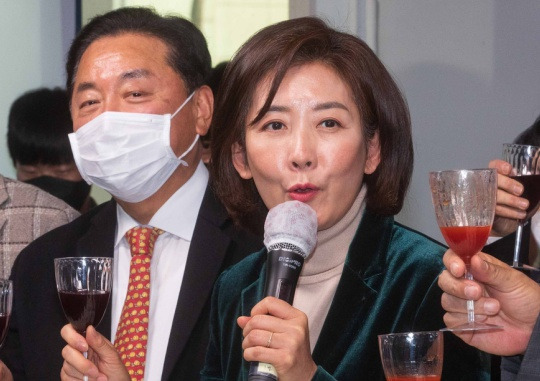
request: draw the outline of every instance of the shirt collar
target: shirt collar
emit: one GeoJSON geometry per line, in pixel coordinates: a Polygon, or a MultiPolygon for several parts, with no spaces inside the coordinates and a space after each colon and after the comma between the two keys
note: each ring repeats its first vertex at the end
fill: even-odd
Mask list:
{"type": "MultiPolygon", "coordinates": [[[[205,165],[200,161],[194,173],[189,180],[174,193],[158,210],[151,219],[148,225],[162,229],[166,232],[174,235],[187,241],[191,241],[193,234],[201,203],[207,186],[209,175],[205,165]]],[[[117,204],[117,229],[115,243],[115,247],[118,245],[128,230],[140,224],[124,211],[122,207],[117,204]]]]}

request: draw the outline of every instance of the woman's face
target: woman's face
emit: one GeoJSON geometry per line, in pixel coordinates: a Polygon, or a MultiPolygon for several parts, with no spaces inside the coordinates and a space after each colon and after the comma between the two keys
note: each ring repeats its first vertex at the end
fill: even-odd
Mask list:
{"type": "MultiPolygon", "coordinates": [[[[317,213],[320,231],[332,226],[343,217],[350,208],[360,190],[364,173],[372,173],[380,162],[378,134],[369,142],[364,141],[362,122],[350,89],[331,67],[315,62],[291,68],[286,74],[266,115],[256,124],[246,127],[245,155],[238,145],[233,146],[233,164],[243,179],[253,178],[262,200],[269,209],[285,201],[298,200],[309,204],[317,213]]],[[[272,77],[258,84],[248,115],[247,121],[253,121],[266,100],[272,77]]]]}

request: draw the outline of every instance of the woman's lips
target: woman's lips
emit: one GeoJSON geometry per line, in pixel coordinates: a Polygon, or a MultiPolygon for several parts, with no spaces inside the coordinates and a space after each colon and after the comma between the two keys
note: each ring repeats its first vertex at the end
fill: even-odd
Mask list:
{"type": "Polygon", "coordinates": [[[289,188],[288,191],[289,196],[294,200],[303,202],[307,202],[313,199],[317,195],[319,188],[313,185],[308,183],[309,184],[297,184],[289,188]]]}

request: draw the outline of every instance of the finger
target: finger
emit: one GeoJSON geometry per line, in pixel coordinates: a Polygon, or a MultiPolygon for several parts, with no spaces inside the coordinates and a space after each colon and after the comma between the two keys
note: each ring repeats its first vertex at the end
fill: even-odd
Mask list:
{"type": "Polygon", "coordinates": [[[255,329],[250,331],[248,335],[243,338],[242,347],[244,350],[248,348],[257,346],[267,348],[279,348],[279,337],[280,333],[267,331],[265,330],[255,329]]]}
{"type": "Polygon", "coordinates": [[[261,301],[254,306],[251,311],[251,316],[260,315],[271,315],[286,320],[294,318],[298,316],[299,311],[291,306],[290,304],[284,301],[274,297],[266,297],[261,301]]]}
{"type": "MultiPolygon", "coordinates": [[[[452,313],[467,313],[466,300],[459,298],[453,296],[447,293],[443,293],[441,300],[441,305],[443,309],[447,312],[452,313]]],[[[492,316],[497,314],[500,310],[500,306],[499,302],[495,299],[489,298],[480,298],[479,300],[475,301],[474,306],[475,315],[481,315],[492,316]]]]}
{"type": "Polygon", "coordinates": [[[94,352],[98,354],[100,358],[113,358],[118,357],[117,352],[112,343],[103,336],[98,332],[97,332],[93,326],[88,326],[86,333],[86,337],[88,345],[92,348],[94,352]]]}
{"type": "Polygon", "coordinates": [[[512,166],[507,162],[503,160],[499,159],[495,159],[490,161],[488,167],[491,168],[497,169],[497,173],[505,175],[510,175],[512,170],[512,166]]]}
{"type": "Polygon", "coordinates": [[[286,329],[283,326],[283,320],[279,318],[266,314],[262,315],[255,315],[250,318],[248,322],[244,325],[243,330],[243,334],[244,338],[248,336],[252,331],[256,330],[260,330],[268,332],[282,332],[286,329]]]}
{"type": "Polygon", "coordinates": [[[476,300],[483,296],[483,289],[477,282],[464,279],[465,278],[457,278],[450,274],[449,270],[444,270],[439,276],[438,280],[438,284],[441,289],[446,293],[455,297],[459,298],[463,300],[476,300]]]}
{"type": "Polygon", "coordinates": [[[244,329],[246,325],[249,321],[251,318],[247,316],[241,316],[237,318],[237,323],[241,329],[244,329]]]}
{"type": "MultiPolygon", "coordinates": [[[[444,324],[449,328],[456,327],[468,323],[467,317],[467,313],[446,313],[443,317],[444,324]]],[[[461,338],[468,343],[472,336],[465,331],[454,331],[453,333],[461,338]],[[469,336],[469,340],[464,339],[469,336]]],[[[485,315],[480,315],[475,314],[475,322],[485,322],[487,318],[485,315]]]]}
{"type": "Polygon", "coordinates": [[[82,379],[83,375],[86,375],[90,377],[95,378],[99,375],[99,371],[95,364],[94,364],[89,360],[85,358],[81,352],[74,348],[68,345],[66,345],[62,350],[62,356],[64,360],[63,368],[68,376],[82,379]]]}
{"type": "Polygon", "coordinates": [[[485,253],[479,253],[471,259],[471,267],[470,269],[474,279],[501,291],[513,289],[520,282],[526,282],[527,276],[509,266],[503,262],[485,253]]]}
{"type": "Polygon", "coordinates": [[[529,204],[528,200],[524,198],[511,194],[503,190],[498,189],[496,197],[496,214],[499,216],[509,218],[522,218],[521,215],[528,208],[529,204]]]}
{"type": "Polygon", "coordinates": [[[465,265],[462,259],[449,248],[443,256],[443,262],[445,266],[450,272],[454,277],[459,278],[464,276],[465,272],[465,265]]]}
{"type": "Polygon", "coordinates": [[[70,364],[67,362],[65,360],[62,368],[61,371],[61,379],[64,380],[82,380],[84,376],[83,374],[70,364]]]}
{"type": "Polygon", "coordinates": [[[518,181],[506,175],[502,174],[497,174],[497,187],[499,190],[503,190],[507,192],[516,196],[520,196],[523,192],[524,188],[522,184],[518,181]]]}
{"type": "Polygon", "coordinates": [[[73,328],[71,324],[66,324],[61,330],[61,337],[65,340],[67,344],[75,348],[81,352],[84,352],[88,350],[88,345],[86,339],[81,335],[73,328]]]}
{"type": "Polygon", "coordinates": [[[71,376],[66,373],[64,368],[62,368],[60,373],[61,379],[63,381],[68,381],[83,380],[82,375],[81,377],[77,377],[71,376]]]}

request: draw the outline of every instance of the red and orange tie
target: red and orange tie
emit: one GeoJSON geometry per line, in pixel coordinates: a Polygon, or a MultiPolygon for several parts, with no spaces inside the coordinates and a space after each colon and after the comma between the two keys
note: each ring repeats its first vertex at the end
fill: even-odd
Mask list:
{"type": "Polygon", "coordinates": [[[156,228],[139,226],[129,230],[125,235],[130,247],[131,254],[130,273],[127,293],[117,330],[114,344],[120,356],[130,375],[132,381],[140,381],[144,379],[144,375],[148,334],[149,309],[150,305],[150,266],[155,240],[164,232],[156,228]]]}

